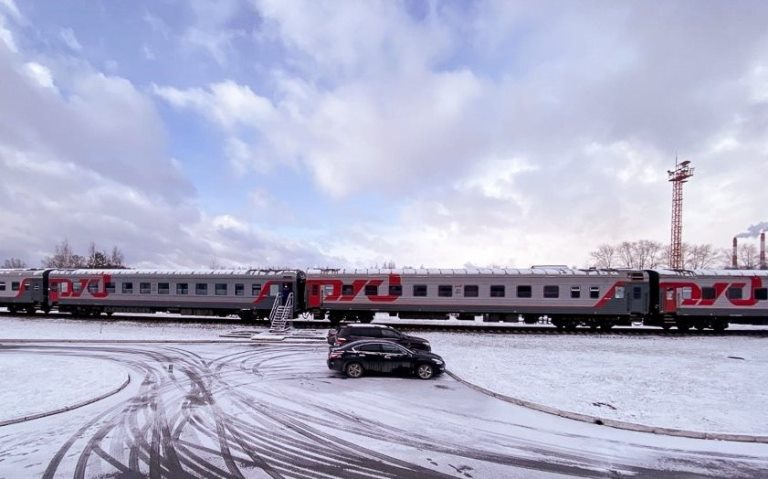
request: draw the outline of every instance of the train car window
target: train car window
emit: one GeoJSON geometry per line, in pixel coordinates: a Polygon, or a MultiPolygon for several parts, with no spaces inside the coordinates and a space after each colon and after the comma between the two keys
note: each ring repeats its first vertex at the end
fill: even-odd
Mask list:
{"type": "Polygon", "coordinates": [[[590,289],[590,298],[593,299],[598,299],[600,295],[600,288],[596,286],[591,286],[590,289]]]}
{"type": "Polygon", "coordinates": [[[705,299],[711,300],[716,298],[716,291],[714,287],[703,287],[702,290],[702,298],[705,299]]]}
{"type": "Polygon", "coordinates": [[[642,297],[642,291],[641,287],[636,286],[634,287],[633,288],[633,298],[636,299],[641,299],[642,297]]]}
{"type": "Polygon", "coordinates": [[[111,281],[107,281],[105,284],[105,289],[107,293],[115,293],[115,283],[111,281]]]}
{"type": "Polygon", "coordinates": [[[259,296],[261,292],[261,284],[252,284],[252,296],[259,296]]]}
{"type": "MultiPolygon", "coordinates": [[[[76,292],[80,292],[82,288],[81,289],[81,285],[78,281],[73,283],[73,291],[76,292]]],[[[18,290],[18,287],[16,287],[15,290],[18,290]]]]}
{"type": "Polygon", "coordinates": [[[344,284],[343,286],[342,284],[342,290],[341,294],[346,296],[350,296],[354,294],[354,290],[353,285],[344,284]]]}
{"type": "Polygon", "coordinates": [[[427,295],[427,285],[414,285],[413,288],[413,296],[416,297],[426,297],[427,295]]]}
{"type": "Polygon", "coordinates": [[[759,288],[755,289],[755,299],[764,301],[768,300],[768,288],[759,288]]]}
{"type": "Polygon", "coordinates": [[[89,293],[97,293],[98,291],[98,281],[89,281],[88,286],[87,284],[87,289],[89,293]]]}
{"type": "Polygon", "coordinates": [[[225,283],[216,283],[215,286],[215,295],[227,295],[228,293],[228,285],[225,283]]]}
{"type": "Polygon", "coordinates": [[[166,282],[162,282],[158,283],[158,294],[165,295],[171,294],[170,293],[170,283],[166,282]]]}
{"type": "Polygon", "coordinates": [[[545,285],[543,289],[543,294],[545,298],[559,298],[559,286],[555,285],[545,285]]]}
{"type": "Polygon", "coordinates": [[[19,289],[19,282],[13,282],[12,281],[11,286],[12,291],[18,291],[19,289]]]}
{"type": "Polygon", "coordinates": [[[691,299],[692,297],[692,288],[690,287],[683,287],[682,290],[682,298],[685,299],[691,299]]]}
{"type": "Polygon", "coordinates": [[[532,297],[532,287],[529,285],[518,285],[517,288],[517,297],[522,298],[528,298],[532,297]]]}
{"type": "Polygon", "coordinates": [[[741,287],[729,287],[726,292],[727,298],[732,299],[742,299],[743,297],[743,292],[741,287]]]}
{"type": "Polygon", "coordinates": [[[151,294],[151,283],[147,282],[141,282],[140,284],[139,291],[140,289],[140,294],[151,294]]]}
{"type": "Polygon", "coordinates": [[[208,284],[206,283],[196,283],[195,286],[195,294],[198,295],[207,295],[208,293],[208,284]]]}
{"type": "Polygon", "coordinates": [[[581,287],[579,286],[572,286],[571,289],[571,298],[577,299],[580,298],[581,294],[581,287]]]}
{"type": "Polygon", "coordinates": [[[377,296],[378,294],[378,285],[366,285],[365,288],[365,295],[368,296],[377,296]]]}
{"type": "Polygon", "coordinates": [[[438,288],[438,296],[441,297],[452,297],[453,289],[451,285],[439,285],[438,288]]]}
{"type": "Polygon", "coordinates": [[[392,296],[402,296],[402,285],[390,285],[389,288],[389,295],[392,296]]]}
{"type": "Polygon", "coordinates": [[[614,297],[617,299],[623,299],[625,296],[625,288],[622,286],[618,286],[615,288],[614,297]]]}
{"type": "Polygon", "coordinates": [[[125,294],[133,294],[133,283],[131,282],[123,282],[122,285],[122,293],[125,294]]]}
{"type": "Polygon", "coordinates": [[[505,295],[505,286],[503,285],[491,285],[490,288],[490,297],[504,297],[505,295]]]}
{"type": "Polygon", "coordinates": [[[478,285],[465,285],[464,288],[464,297],[478,297],[479,295],[479,289],[478,285]]]}
{"type": "Polygon", "coordinates": [[[179,295],[187,295],[189,292],[189,288],[188,283],[177,283],[176,286],[176,294],[179,295]]]}
{"type": "Polygon", "coordinates": [[[6,289],[6,283],[4,282],[0,282],[0,291],[5,291],[6,289]]]}

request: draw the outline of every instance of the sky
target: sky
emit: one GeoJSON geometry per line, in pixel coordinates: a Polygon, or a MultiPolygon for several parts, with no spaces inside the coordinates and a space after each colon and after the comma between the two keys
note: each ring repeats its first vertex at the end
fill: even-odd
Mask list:
{"type": "Polygon", "coordinates": [[[684,241],[728,248],[734,235],[758,232],[768,213],[768,2],[674,1],[653,3],[624,1],[431,1],[140,0],[129,2],[75,0],[67,2],[0,0],[0,260],[15,256],[36,267],[65,238],[83,255],[91,241],[104,250],[118,245],[130,266],[168,268],[264,266],[311,267],[375,267],[392,261],[399,267],[529,266],[533,264],[589,265],[589,253],[600,244],[645,239],[669,242],[672,188],[666,177],[676,159],[692,161],[696,175],[684,186],[684,241]]]}

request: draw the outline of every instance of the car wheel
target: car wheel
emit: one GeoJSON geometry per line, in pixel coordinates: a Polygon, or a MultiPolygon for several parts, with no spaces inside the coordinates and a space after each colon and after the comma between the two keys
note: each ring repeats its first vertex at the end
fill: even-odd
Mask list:
{"type": "Polygon", "coordinates": [[[424,380],[431,379],[434,375],[434,369],[432,365],[426,363],[422,363],[417,366],[416,373],[419,378],[424,380]]]}
{"type": "Polygon", "coordinates": [[[346,365],[345,370],[346,375],[351,378],[358,378],[362,376],[364,372],[364,369],[361,363],[355,362],[351,362],[346,365]]]}

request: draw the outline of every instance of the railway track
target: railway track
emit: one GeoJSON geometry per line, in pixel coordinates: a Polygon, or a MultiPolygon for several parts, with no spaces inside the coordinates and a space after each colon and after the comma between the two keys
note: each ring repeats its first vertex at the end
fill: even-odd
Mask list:
{"type": "MultiPolygon", "coordinates": [[[[428,331],[445,332],[472,332],[494,334],[551,335],[654,336],[679,337],[735,336],[768,337],[768,325],[744,327],[740,325],[734,325],[729,329],[719,332],[710,329],[681,331],[675,328],[668,330],[650,327],[628,327],[616,326],[609,330],[594,330],[583,326],[572,330],[560,329],[548,324],[494,323],[464,322],[447,322],[435,319],[433,324],[426,320],[398,320],[376,321],[377,324],[386,324],[408,332],[428,331]]],[[[223,324],[255,326],[269,326],[266,321],[245,322],[239,318],[233,317],[184,316],[176,315],[145,315],[118,313],[112,316],[76,316],[66,313],[51,312],[47,314],[39,313],[32,315],[13,315],[12,317],[35,319],[45,318],[78,321],[95,321],[108,322],[127,321],[161,323],[210,324],[223,324]]],[[[326,321],[297,318],[292,322],[295,329],[324,329],[330,327],[330,323],[326,321]]],[[[0,317],[11,317],[8,312],[0,312],[0,317]]]]}

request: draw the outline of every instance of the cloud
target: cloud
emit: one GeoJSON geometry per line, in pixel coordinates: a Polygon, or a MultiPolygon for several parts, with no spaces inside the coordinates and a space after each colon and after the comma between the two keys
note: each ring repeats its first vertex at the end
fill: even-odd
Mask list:
{"type": "Polygon", "coordinates": [[[183,170],[185,163],[169,156],[165,127],[151,100],[126,79],[107,75],[82,62],[50,58],[48,64],[28,61],[24,54],[0,48],[0,76],[4,79],[0,94],[3,109],[0,126],[0,202],[10,207],[0,210],[0,257],[21,257],[34,266],[65,237],[82,253],[93,240],[100,248],[121,247],[130,265],[150,267],[206,267],[212,258],[233,266],[280,264],[297,266],[297,261],[321,257],[315,248],[300,241],[286,241],[233,214],[209,215],[201,206],[196,190],[183,170]]]}
{"type": "MultiPolygon", "coordinates": [[[[58,158],[133,191],[166,215],[181,207],[177,230],[162,229],[152,220],[152,229],[179,240],[178,253],[147,253],[156,261],[184,262],[186,250],[201,256],[247,258],[237,247],[277,261],[290,261],[289,253],[313,263],[331,258],[361,267],[394,259],[399,264],[442,266],[549,263],[583,264],[598,243],[645,238],[668,241],[671,188],[665,174],[677,158],[693,161],[697,174],[685,187],[684,239],[690,242],[726,243],[747,225],[763,221],[767,191],[763,171],[768,150],[768,33],[763,26],[768,8],[762,1],[735,6],[679,0],[650,10],[635,3],[481,2],[358,2],[339,7],[335,2],[257,0],[211,4],[202,1],[185,4],[184,15],[169,15],[156,7],[142,14],[154,35],[150,48],[161,62],[131,80],[39,56],[7,54],[16,59],[2,105],[20,124],[2,123],[0,143],[13,152],[58,158]],[[216,193],[237,189],[230,184],[215,190],[210,169],[193,178],[205,195],[200,197],[184,172],[184,150],[229,162],[232,184],[246,184],[238,201],[224,205],[216,193]],[[279,218],[242,211],[245,205],[280,205],[302,229],[288,231],[279,218]],[[291,237],[297,244],[283,247],[284,237],[291,237]],[[214,213],[200,205],[217,202],[214,213]]],[[[98,58],[97,65],[112,57],[127,71],[131,62],[110,50],[98,58]]],[[[1,44],[14,44],[16,32],[0,24],[1,44]]],[[[159,240],[147,250],[167,252],[170,245],[159,240]]]]}
{"type": "Polygon", "coordinates": [[[82,46],[79,42],[74,32],[71,28],[61,30],[60,34],[61,38],[64,42],[71,50],[78,51],[82,50],[82,46]]]}

